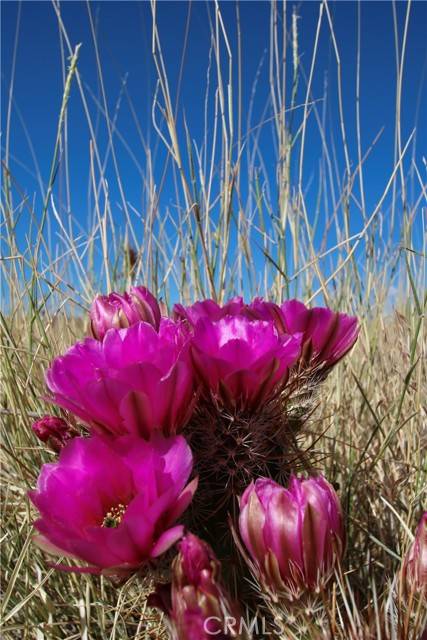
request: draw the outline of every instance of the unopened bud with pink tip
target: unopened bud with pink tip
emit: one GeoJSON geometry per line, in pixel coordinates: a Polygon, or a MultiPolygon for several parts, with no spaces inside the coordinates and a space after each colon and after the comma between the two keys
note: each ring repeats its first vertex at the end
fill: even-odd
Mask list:
{"type": "Polygon", "coordinates": [[[32,423],[32,429],[34,433],[40,441],[49,445],[51,449],[57,452],[72,438],[78,435],[65,420],[59,417],[51,415],[46,415],[32,423]]]}
{"type": "Polygon", "coordinates": [[[402,570],[405,591],[409,594],[427,594],[427,510],[422,516],[417,528],[414,540],[403,561],[402,570]]]}
{"type": "Polygon", "coordinates": [[[239,613],[221,584],[220,577],[220,564],[209,545],[189,532],[179,544],[179,553],[172,566],[172,583],[169,587],[162,584],[150,598],[149,603],[163,610],[167,617],[172,640],[208,640],[213,637],[223,640],[244,639],[239,624],[240,618],[239,613]]]}
{"type": "Polygon", "coordinates": [[[344,547],[344,533],[340,503],[332,486],[321,476],[303,479],[292,476],[287,489],[270,479],[262,478],[258,479],[247,488],[241,498],[239,524],[240,534],[248,554],[247,560],[255,576],[261,585],[275,601],[283,598],[289,601],[297,600],[307,592],[318,592],[326,585],[342,555],[344,547]]]}
{"type": "Polygon", "coordinates": [[[161,311],[157,300],[147,288],[141,286],[139,287],[133,287],[127,292],[120,294],[114,292],[108,295],[96,297],[91,306],[90,312],[91,330],[94,337],[99,340],[102,340],[106,332],[112,328],[126,328],[138,322],[143,321],[148,323],[158,330],[161,317],[161,311]]]}

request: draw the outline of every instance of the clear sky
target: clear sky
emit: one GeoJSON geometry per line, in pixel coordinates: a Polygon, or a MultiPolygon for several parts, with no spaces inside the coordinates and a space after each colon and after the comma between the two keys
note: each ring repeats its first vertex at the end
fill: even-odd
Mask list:
{"type": "MultiPolygon", "coordinates": [[[[24,194],[40,199],[33,153],[45,185],[48,179],[62,94],[62,72],[57,19],[51,2],[2,2],[2,131],[5,126],[15,38],[17,43],[10,145],[10,168],[24,194]]],[[[383,126],[384,130],[365,166],[365,181],[368,211],[375,205],[393,168],[395,119],[396,63],[392,4],[388,2],[365,2],[360,5],[361,35],[361,146],[365,152],[383,126]]],[[[145,138],[155,147],[151,111],[156,79],[151,53],[151,12],[149,2],[91,2],[90,7],[95,23],[110,116],[114,115],[123,80],[126,75],[126,88],[145,138]]],[[[407,163],[413,158],[421,165],[427,142],[426,54],[427,2],[412,2],[408,27],[402,98],[402,136],[404,143],[415,126],[417,136],[407,163]]],[[[254,127],[263,119],[269,94],[268,79],[269,3],[254,1],[239,3],[242,38],[242,90],[243,122],[248,119],[254,82],[257,77],[256,91],[250,121],[254,127]]],[[[202,143],[204,124],[204,101],[210,44],[209,16],[213,15],[214,4],[202,2],[192,2],[178,121],[182,127],[184,113],[195,143],[202,143]]],[[[352,168],[357,164],[355,95],[358,3],[341,1],[329,3],[342,64],[343,104],[352,168]]],[[[74,84],[70,98],[68,129],[70,173],[72,180],[72,213],[85,229],[92,213],[88,211],[89,142],[90,136],[78,91],[74,84]]],[[[64,2],[61,6],[62,16],[73,45],[82,42],[79,67],[87,92],[90,111],[97,125],[98,145],[105,148],[107,144],[106,128],[96,105],[101,96],[87,6],[85,2],[64,2]]],[[[319,100],[319,111],[326,83],[330,97],[325,113],[329,139],[338,141],[336,161],[340,172],[343,164],[339,117],[337,105],[337,75],[333,48],[327,21],[323,19],[313,83],[313,97],[319,100]]],[[[141,177],[129,150],[144,169],[145,155],[127,98],[122,94],[116,126],[129,148],[117,142],[118,159],[126,198],[136,208],[141,208],[141,177]]],[[[157,10],[160,34],[173,96],[175,98],[189,5],[184,2],[159,2],[157,10]]],[[[300,59],[307,75],[310,67],[319,11],[319,2],[297,3],[300,59]]],[[[315,180],[321,154],[321,140],[313,120],[312,130],[308,130],[304,181],[306,185],[308,203],[314,203],[317,196],[315,180]]],[[[236,56],[236,4],[230,1],[220,3],[231,47],[236,56]]],[[[271,129],[268,125],[260,140],[264,160],[274,177],[275,168],[271,129]]],[[[121,218],[119,197],[111,160],[106,175],[111,175],[111,198],[119,226],[121,218]]],[[[396,2],[395,6],[400,42],[403,35],[407,3],[396,2]]],[[[173,184],[166,183],[162,195],[164,205],[174,206],[173,184]]],[[[351,218],[352,231],[361,228],[360,214],[355,210],[351,218]]],[[[306,86],[301,79],[296,103],[304,101],[306,86]]],[[[163,152],[159,147],[156,180],[160,181],[163,152]]],[[[61,187],[60,178],[56,186],[56,195],[61,187]]]]}

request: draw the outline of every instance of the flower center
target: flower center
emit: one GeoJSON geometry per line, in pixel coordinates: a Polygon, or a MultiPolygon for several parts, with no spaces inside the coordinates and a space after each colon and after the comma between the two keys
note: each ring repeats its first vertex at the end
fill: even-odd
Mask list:
{"type": "Polygon", "coordinates": [[[108,528],[115,528],[119,526],[125,513],[127,507],[120,502],[117,506],[113,507],[108,511],[103,520],[102,526],[108,528]]]}

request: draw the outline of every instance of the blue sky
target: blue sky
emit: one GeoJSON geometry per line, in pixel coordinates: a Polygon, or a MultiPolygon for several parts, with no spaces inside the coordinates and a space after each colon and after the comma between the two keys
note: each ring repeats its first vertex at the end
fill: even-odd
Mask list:
{"type": "MultiPolygon", "coordinates": [[[[51,2],[22,2],[2,2],[2,131],[5,123],[17,21],[20,12],[13,109],[11,117],[10,168],[21,190],[31,198],[35,193],[39,211],[41,202],[27,135],[31,140],[44,183],[48,179],[62,94],[61,63],[57,20],[51,2]]],[[[360,6],[361,24],[361,113],[362,147],[365,152],[383,126],[384,131],[365,165],[365,184],[369,212],[376,203],[393,168],[394,148],[396,70],[392,4],[388,2],[362,2],[360,6]]],[[[113,115],[123,79],[127,73],[127,89],[145,137],[155,148],[155,137],[151,121],[151,108],[156,79],[151,53],[151,13],[149,2],[91,2],[91,11],[95,21],[109,111],[113,115]]],[[[402,106],[402,137],[404,142],[413,128],[417,127],[416,144],[410,152],[420,166],[427,142],[426,53],[427,2],[413,2],[411,9],[407,39],[402,106]]],[[[179,122],[182,127],[184,112],[194,141],[201,143],[204,125],[203,113],[210,40],[208,13],[213,16],[213,3],[194,2],[191,7],[190,26],[180,98],[179,122]]],[[[248,113],[254,79],[260,68],[252,116],[254,126],[260,121],[268,98],[268,71],[269,3],[254,1],[239,3],[242,40],[242,99],[244,123],[248,113]]],[[[352,167],[357,163],[355,95],[358,3],[341,1],[329,3],[342,64],[343,103],[352,167]]],[[[74,84],[69,105],[69,158],[72,183],[72,213],[84,229],[88,225],[91,214],[88,207],[89,132],[78,91],[74,84]]],[[[100,99],[100,88],[86,2],[65,2],[61,4],[62,17],[73,45],[82,42],[79,69],[88,92],[91,113],[98,124],[97,133],[98,146],[105,148],[107,141],[105,125],[90,94],[100,99]]],[[[313,84],[313,96],[321,102],[326,82],[329,94],[326,117],[329,140],[337,140],[337,166],[343,168],[337,100],[336,64],[327,21],[323,20],[313,84]]],[[[175,98],[188,9],[186,2],[159,2],[157,9],[160,35],[173,96],[175,98]]],[[[319,10],[317,1],[297,4],[300,58],[306,74],[309,70],[319,10]]],[[[304,181],[307,186],[307,203],[314,205],[317,195],[315,186],[321,152],[321,141],[313,118],[307,133],[304,181]]],[[[126,199],[137,208],[141,208],[141,177],[126,149],[118,141],[117,151],[126,199]]],[[[143,168],[145,156],[126,97],[122,97],[117,127],[143,168]]],[[[236,53],[236,4],[223,1],[220,5],[232,49],[236,53]]],[[[274,183],[275,161],[271,127],[267,125],[260,141],[264,159],[274,183]]],[[[110,178],[113,212],[119,228],[123,219],[111,161],[106,175],[110,178]]],[[[402,38],[407,4],[398,2],[396,8],[399,38],[402,38]]],[[[174,206],[173,184],[166,180],[161,201],[164,206],[174,206]]],[[[361,227],[361,214],[355,209],[351,217],[351,230],[356,233],[361,227]]],[[[160,181],[164,151],[158,148],[156,180],[160,181]]],[[[60,170],[54,194],[60,199],[63,183],[60,170]]],[[[305,86],[301,79],[296,103],[304,100],[305,86]]],[[[296,113],[294,123],[296,128],[300,114],[296,113]]],[[[27,223],[22,219],[22,235],[27,223]]]]}

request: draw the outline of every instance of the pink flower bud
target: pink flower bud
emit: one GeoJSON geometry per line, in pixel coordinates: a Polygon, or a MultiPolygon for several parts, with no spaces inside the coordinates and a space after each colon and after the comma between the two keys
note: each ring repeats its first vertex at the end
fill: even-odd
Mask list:
{"type": "Polygon", "coordinates": [[[404,585],[408,593],[427,593],[427,510],[423,515],[418,525],[414,540],[404,559],[402,569],[403,571],[404,585]]]}
{"type": "Polygon", "coordinates": [[[305,592],[317,592],[327,583],[342,555],[344,544],[344,534],[341,510],[338,498],[332,486],[321,476],[302,479],[292,476],[287,489],[269,479],[263,478],[257,480],[247,488],[241,498],[239,524],[240,534],[249,555],[248,561],[257,579],[275,600],[282,597],[290,601],[297,599],[305,592]]]}
{"type": "Polygon", "coordinates": [[[171,633],[171,637],[175,640],[208,640],[213,637],[223,640],[242,637],[239,633],[239,613],[221,584],[220,579],[220,564],[209,546],[193,534],[188,533],[179,544],[179,553],[174,562],[172,568],[173,574],[171,587],[160,586],[150,599],[150,604],[163,610],[167,615],[171,633]],[[233,620],[237,624],[236,628],[229,622],[233,620]]]}
{"type": "Polygon", "coordinates": [[[68,423],[64,419],[54,416],[46,415],[32,423],[32,429],[38,439],[44,443],[47,443],[53,450],[57,452],[77,433],[73,433],[68,423]]]}
{"type": "Polygon", "coordinates": [[[156,299],[146,287],[132,287],[129,292],[125,292],[120,294],[114,292],[105,296],[97,296],[92,304],[90,312],[91,328],[93,336],[98,340],[102,340],[106,332],[112,328],[126,328],[141,321],[148,323],[158,330],[160,322],[161,314],[159,305],[156,299]]]}

